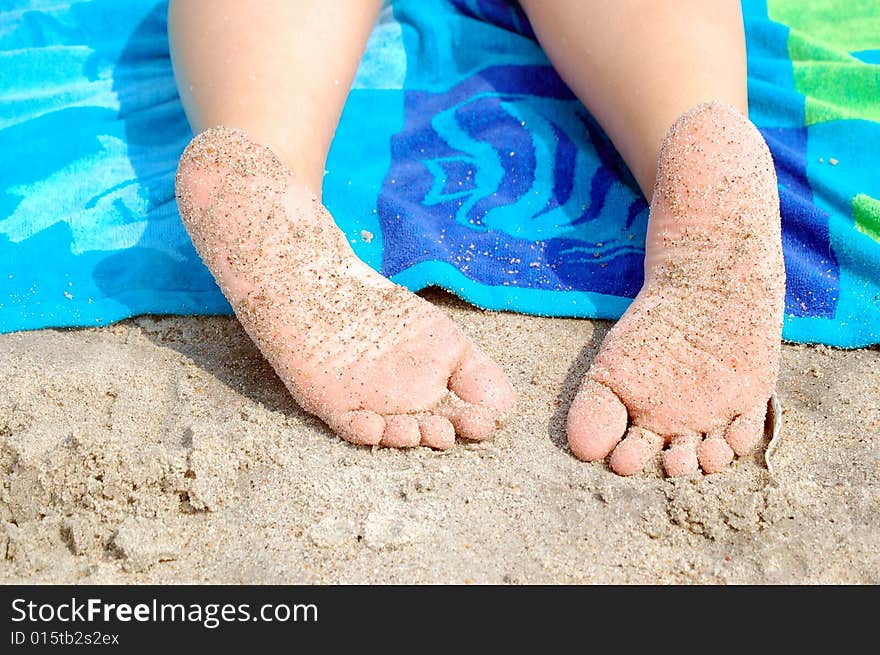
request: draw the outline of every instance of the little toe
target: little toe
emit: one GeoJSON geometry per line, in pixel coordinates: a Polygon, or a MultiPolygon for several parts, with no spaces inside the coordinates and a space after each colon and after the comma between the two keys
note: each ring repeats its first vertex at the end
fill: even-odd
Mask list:
{"type": "Polygon", "coordinates": [[[607,387],[591,379],[586,379],[580,388],[568,412],[566,430],[569,444],[573,454],[579,459],[586,461],[597,461],[605,458],[622,438],[627,427],[628,417],[627,409],[614,393],[607,387]]]}
{"type": "Polygon", "coordinates": [[[393,415],[385,417],[385,426],[380,445],[399,448],[408,448],[418,446],[421,441],[421,437],[419,423],[418,419],[413,416],[407,415],[393,415]]]}
{"type": "Polygon", "coordinates": [[[699,472],[699,464],[697,454],[698,437],[690,435],[673,437],[668,449],[662,453],[662,463],[667,475],[671,477],[682,476],[699,472]]]}
{"type": "Polygon", "coordinates": [[[645,466],[662,448],[664,444],[664,439],[658,435],[648,430],[634,426],[628,430],[625,438],[615,447],[610,459],[610,467],[616,473],[623,476],[628,476],[640,472],[645,466]]]}
{"type": "Polygon", "coordinates": [[[422,418],[419,422],[420,443],[425,446],[441,450],[443,450],[453,447],[455,440],[455,429],[452,423],[446,418],[442,416],[432,414],[422,418]]]}
{"type": "Polygon", "coordinates": [[[734,451],[724,439],[717,436],[710,436],[705,439],[699,444],[697,452],[698,462],[705,473],[709,474],[718,472],[725,468],[733,461],[734,455],[734,451]]]}
{"type": "Polygon", "coordinates": [[[362,445],[376,445],[380,443],[385,430],[385,419],[377,413],[369,410],[353,410],[345,413],[338,417],[329,419],[328,423],[340,437],[352,443],[362,445]]]}
{"type": "Polygon", "coordinates": [[[762,438],[766,413],[767,403],[763,402],[751,411],[735,417],[726,430],[725,439],[737,456],[742,456],[750,452],[762,438]]]}
{"type": "Polygon", "coordinates": [[[458,367],[449,378],[448,388],[460,398],[472,404],[491,409],[495,416],[512,412],[516,403],[516,394],[507,376],[501,367],[476,347],[470,347],[458,367]]]}

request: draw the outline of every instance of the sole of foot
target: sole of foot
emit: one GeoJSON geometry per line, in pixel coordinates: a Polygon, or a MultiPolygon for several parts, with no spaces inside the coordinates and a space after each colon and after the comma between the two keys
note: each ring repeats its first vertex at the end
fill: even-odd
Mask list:
{"type": "Polygon", "coordinates": [[[634,475],[659,454],[667,476],[722,472],[735,458],[751,451],[762,437],[768,400],[774,392],[779,368],[785,286],[776,177],[771,156],[758,130],[735,107],[707,102],[682,115],[670,129],[661,150],[648,227],[644,286],[628,309],[606,337],[569,410],[566,433],[573,455],[588,462],[609,458],[610,468],[621,475],[634,475]]]}
{"type": "Polygon", "coordinates": [[[515,405],[515,392],[501,368],[478,348],[440,309],[376,273],[358,258],[324,206],[289,171],[268,148],[252,142],[240,131],[219,127],[200,133],[182,154],[175,184],[181,216],[196,248],[234,310],[237,318],[297,401],[307,411],[320,417],[341,437],[355,444],[407,447],[422,445],[440,449],[451,447],[456,435],[473,440],[488,439],[515,405]]]}

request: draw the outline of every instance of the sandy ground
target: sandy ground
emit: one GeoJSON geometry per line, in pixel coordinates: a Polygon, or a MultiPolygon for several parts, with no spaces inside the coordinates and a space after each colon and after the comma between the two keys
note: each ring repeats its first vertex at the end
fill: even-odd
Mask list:
{"type": "Polygon", "coordinates": [[[510,374],[521,396],[519,412],[491,444],[458,444],[451,452],[374,450],[341,443],[320,422],[298,410],[233,318],[141,318],[104,329],[27,332],[0,336],[0,464],[4,471],[0,501],[0,582],[487,583],[878,583],[880,574],[880,350],[843,351],[792,344],[784,348],[780,393],[786,421],[772,480],[763,464],[762,451],[737,463],[729,473],[667,482],[656,468],[636,478],[620,479],[600,464],[581,464],[567,452],[562,431],[565,409],[607,329],[607,323],[486,313],[436,293],[427,296],[444,307],[510,374]]]}

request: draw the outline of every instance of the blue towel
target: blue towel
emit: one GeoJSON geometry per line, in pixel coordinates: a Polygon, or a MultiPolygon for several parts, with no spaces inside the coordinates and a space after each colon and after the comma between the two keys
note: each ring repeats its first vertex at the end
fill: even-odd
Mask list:
{"type": "MultiPolygon", "coordinates": [[[[324,199],[358,255],[377,270],[414,290],[436,284],[479,306],[541,315],[618,318],[641,286],[647,206],[629,172],[602,131],[551,68],[519,6],[504,0],[396,0],[384,13],[371,38],[333,144],[324,185],[324,199]]],[[[56,326],[97,326],[142,313],[225,314],[231,310],[192,247],[177,214],[173,185],[176,161],[191,136],[174,85],[166,33],[166,3],[155,0],[0,0],[0,332],[56,326]]],[[[880,69],[880,30],[854,20],[837,30],[793,0],[745,0],[752,116],[770,145],[779,173],[787,278],[785,338],[855,348],[880,341],[880,69]]],[[[822,7],[837,5],[838,14],[878,11],[876,0],[823,0],[822,7]]]]}

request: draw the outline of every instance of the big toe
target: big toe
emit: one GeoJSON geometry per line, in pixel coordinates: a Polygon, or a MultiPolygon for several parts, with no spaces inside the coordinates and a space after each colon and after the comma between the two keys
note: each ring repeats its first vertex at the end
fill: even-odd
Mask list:
{"type": "Polygon", "coordinates": [[[566,429],[569,444],[573,454],[578,458],[585,461],[595,461],[604,459],[621,439],[627,427],[628,415],[626,408],[616,395],[607,387],[591,379],[586,379],[580,388],[569,410],[566,429]]]}
{"type": "Polygon", "coordinates": [[[499,365],[475,347],[470,347],[449,379],[448,384],[450,396],[438,411],[450,421],[458,435],[464,438],[474,440],[484,440],[490,437],[502,419],[514,409],[516,401],[516,394],[506,375],[499,365]]]}
{"type": "Polygon", "coordinates": [[[516,393],[507,376],[500,366],[476,347],[470,347],[458,367],[449,378],[448,388],[460,398],[470,404],[485,408],[491,413],[498,416],[512,412],[516,403],[516,393]]]}

